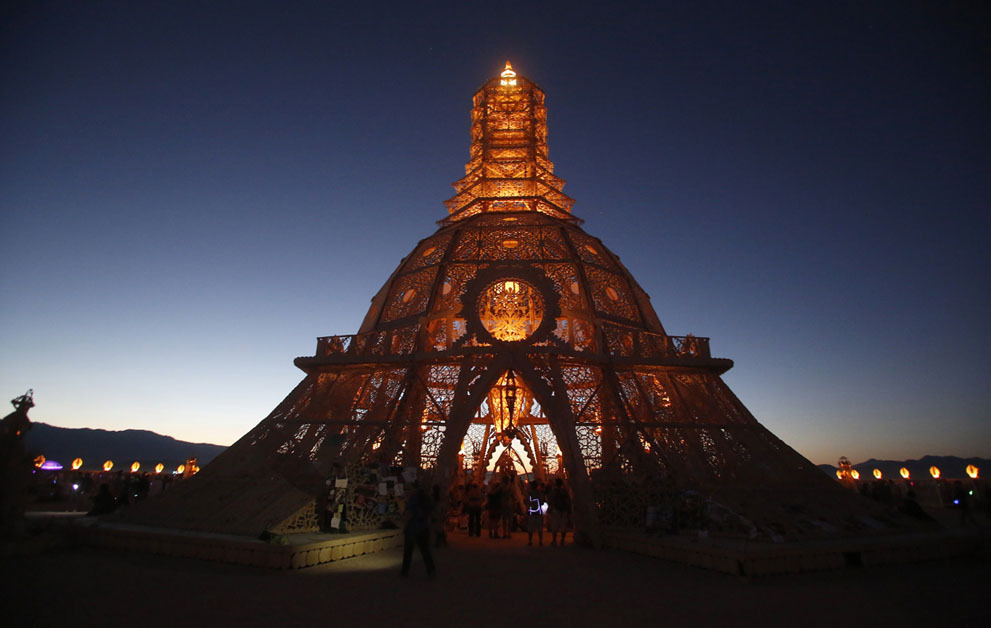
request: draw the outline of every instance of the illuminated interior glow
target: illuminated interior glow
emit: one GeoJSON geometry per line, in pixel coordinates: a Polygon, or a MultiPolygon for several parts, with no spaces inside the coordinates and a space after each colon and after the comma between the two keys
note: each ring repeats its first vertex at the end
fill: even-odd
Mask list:
{"type": "Polygon", "coordinates": [[[479,318],[487,331],[496,339],[509,342],[524,340],[535,332],[543,319],[544,311],[544,302],[538,291],[527,283],[516,280],[508,280],[494,283],[487,288],[479,299],[479,318]]]}

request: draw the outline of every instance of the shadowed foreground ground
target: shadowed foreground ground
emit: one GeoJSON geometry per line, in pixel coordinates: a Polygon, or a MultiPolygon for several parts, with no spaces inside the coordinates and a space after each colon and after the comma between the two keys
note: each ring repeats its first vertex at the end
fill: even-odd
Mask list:
{"type": "Polygon", "coordinates": [[[150,555],[79,548],[38,550],[4,558],[1,623],[8,626],[167,626],[175,628],[194,626],[498,626],[719,626],[742,625],[785,626],[987,626],[987,584],[991,579],[991,562],[976,557],[899,566],[876,567],[747,580],[626,553],[588,550],[575,547],[526,547],[524,533],[509,541],[469,538],[456,531],[448,548],[437,549],[438,577],[428,580],[417,557],[410,579],[399,578],[399,549],[296,571],[278,571],[150,555]]]}

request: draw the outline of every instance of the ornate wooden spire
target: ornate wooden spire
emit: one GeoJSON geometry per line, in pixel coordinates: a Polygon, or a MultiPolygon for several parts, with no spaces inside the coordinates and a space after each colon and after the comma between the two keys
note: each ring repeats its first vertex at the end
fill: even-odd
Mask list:
{"type": "Polygon", "coordinates": [[[511,212],[532,211],[572,221],[579,221],[570,214],[573,200],[562,192],[565,181],[553,174],[554,165],[548,158],[545,94],[537,85],[516,73],[508,61],[500,75],[489,80],[473,97],[470,160],[466,165],[466,176],[452,185],[458,193],[445,203],[450,214],[442,223],[447,224],[484,212],[511,212]]]}

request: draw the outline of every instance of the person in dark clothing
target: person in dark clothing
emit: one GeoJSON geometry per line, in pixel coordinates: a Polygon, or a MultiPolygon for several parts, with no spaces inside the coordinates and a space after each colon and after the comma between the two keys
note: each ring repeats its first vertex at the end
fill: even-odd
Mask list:
{"type": "Polygon", "coordinates": [[[469,483],[466,493],[465,510],[468,517],[468,536],[480,536],[481,532],[481,516],[483,496],[479,486],[475,483],[469,483]]]}
{"type": "Polygon", "coordinates": [[[490,484],[490,488],[487,497],[488,524],[489,528],[489,538],[498,538],[498,527],[501,519],[503,494],[502,485],[493,478],[490,484]]]}
{"type": "Polygon", "coordinates": [[[436,574],[436,568],[431,554],[430,545],[431,515],[433,510],[433,503],[426,491],[419,484],[414,484],[414,489],[407,499],[405,508],[404,547],[401,576],[408,576],[412,559],[414,545],[418,547],[426,567],[427,573],[431,578],[436,574]]]}

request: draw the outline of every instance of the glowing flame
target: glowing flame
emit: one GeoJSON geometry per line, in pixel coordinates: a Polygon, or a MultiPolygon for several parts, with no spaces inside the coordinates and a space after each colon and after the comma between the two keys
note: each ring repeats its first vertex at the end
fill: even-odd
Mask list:
{"type": "Polygon", "coordinates": [[[517,82],[516,78],[517,74],[512,68],[511,63],[507,61],[504,69],[500,75],[501,79],[500,84],[503,86],[516,86],[517,82]]]}
{"type": "Polygon", "coordinates": [[[837,478],[842,480],[843,478],[843,474],[841,470],[837,469],[836,472],[836,474],[837,478]]]}
{"type": "Polygon", "coordinates": [[[972,464],[967,466],[965,470],[968,476],[973,479],[977,479],[979,475],[979,468],[972,464]]]}
{"type": "Polygon", "coordinates": [[[134,462],[133,462],[130,468],[131,472],[137,472],[140,468],[140,463],[136,461],[134,462]]]}
{"type": "Polygon", "coordinates": [[[882,475],[883,475],[880,469],[874,468],[873,473],[874,477],[879,480],[882,479],[882,475]]]}
{"type": "Polygon", "coordinates": [[[77,470],[81,467],[83,463],[82,459],[77,457],[77,458],[72,461],[71,467],[73,470],[77,470]]]}
{"type": "Polygon", "coordinates": [[[935,466],[931,466],[929,470],[929,471],[931,475],[934,479],[938,479],[940,476],[940,472],[939,468],[935,466]]]}
{"type": "Polygon", "coordinates": [[[859,480],[860,476],[860,474],[858,470],[854,469],[850,471],[850,473],[851,477],[855,480],[859,480]]]}
{"type": "Polygon", "coordinates": [[[103,470],[105,471],[109,471],[113,468],[113,464],[114,464],[112,460],[107,460],[103,465],[103,470]]]}
{"type": "Polygon", "coordinates": [[[155,473],[161,473],[164,469],[164,464],[160,463],[158,463],[155,467],[155,473]]]}
{"type": "Polygon", "coordinates": [[[906,467],[902,467],[899,471],[900,476],[905,479],[909,479],[910,475],[909,471],[906,467]]]}
{"type": "Polygon", "coordinates": [[[181,464],[177,467],[177,473],[179,474],[183,474],[185,471],[185,465],[181,464]]]}

